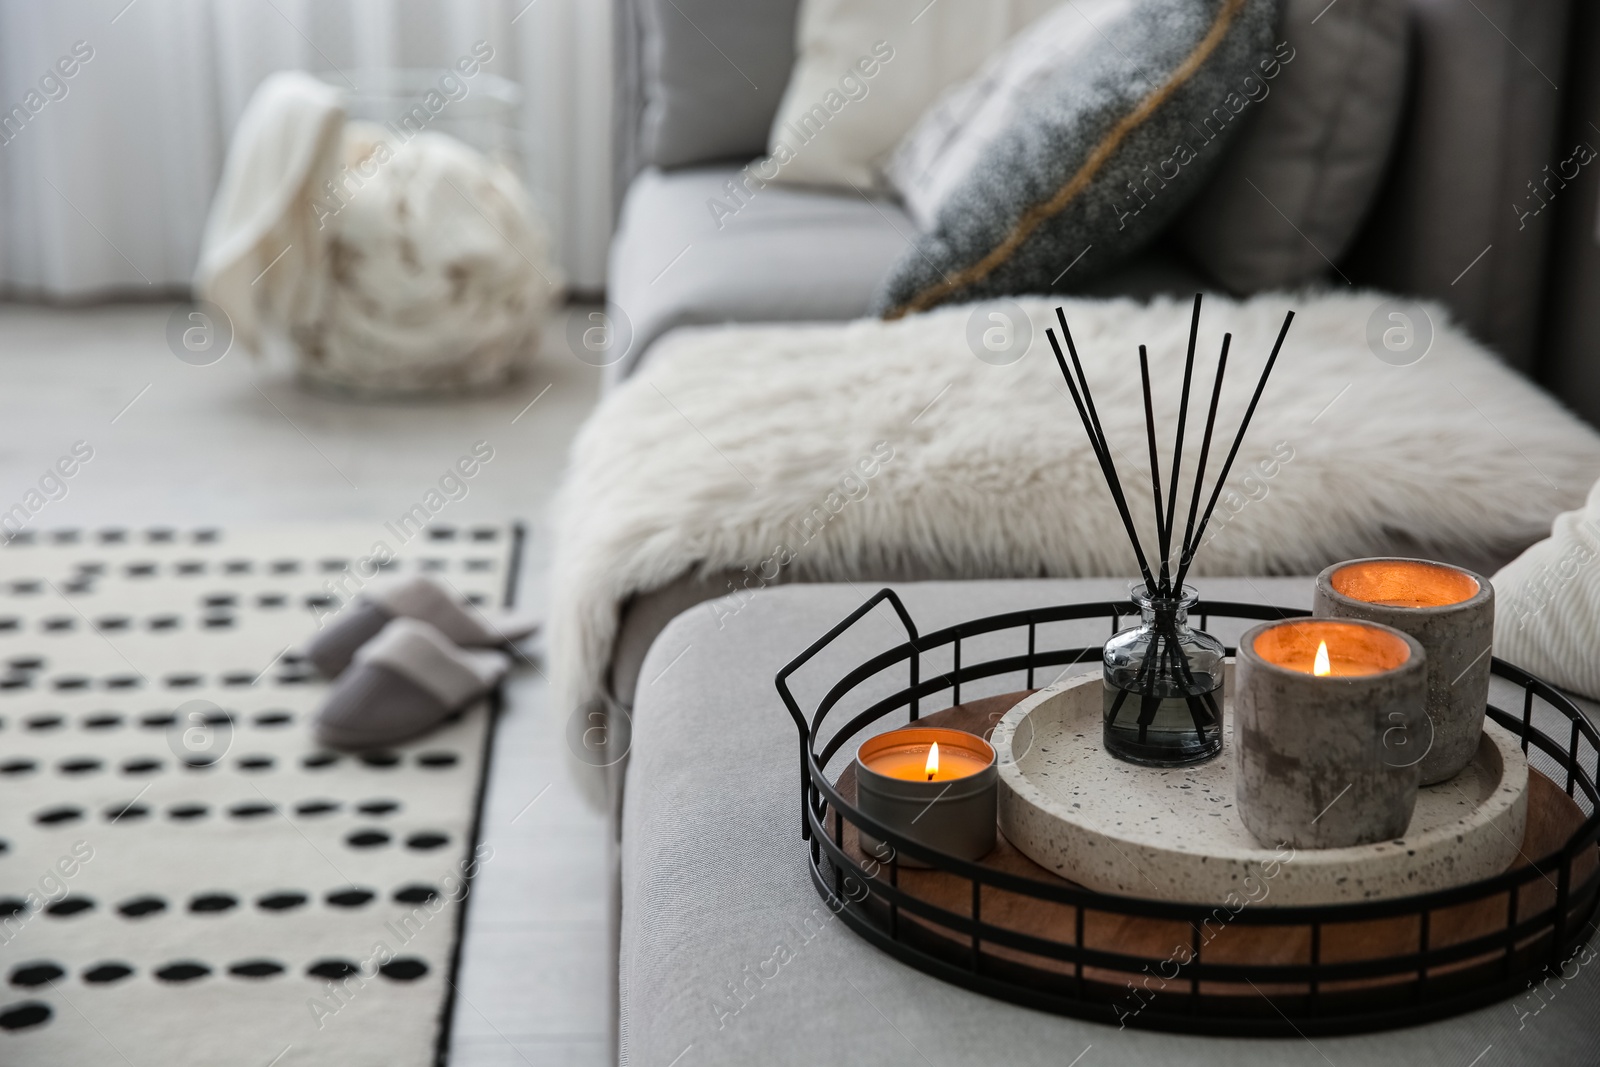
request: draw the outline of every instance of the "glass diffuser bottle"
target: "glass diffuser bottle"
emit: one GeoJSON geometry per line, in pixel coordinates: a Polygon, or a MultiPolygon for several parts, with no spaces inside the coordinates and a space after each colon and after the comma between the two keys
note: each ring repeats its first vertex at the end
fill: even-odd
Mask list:
{"type": "Polygon", "coordinates": [[[1113,634],[1104,647],[1103,744],[1113,756],[1129,762],[1160,767],[1182,766],[1210,759],[1222,750],[1221,707],[1225,646],[1214,637],[1189,626],[1188,613],[1199,597],[1191,585],[1172,590],[1172,596],[1153,596],[1143,583],[1134,583],[1129,592],[1141,615],[1140,624],[1113,634]]]}
{"type": "Polygon", "coordinates": [[[1141,614],[1140,625],[1114,634],[1103,650],[1103,743],[1110,754],[1123,761],[1159,767],[1183,766],[1214,758],[1222,749],[1222,699],[1224,646],[1214,638],[1189,626],[1188,613],[1199,597],[1183,582],[1205,537],[1207,526],[1279,355],[1295,314],[1288,311],[1202,510],[1201,504],[1233,335],[1223,337],[1184,523],[1178,524],[1179,496],[1202,298],[1195,295],[1169,472],[1163,480],[1147,346],[1138,347],[1155,538],[1143,543],[1062,307],[1055,309],[1062,340],[1049,328],[1046,334],[1123,525],[1143,580],[1129,590],[1141,614]]]}

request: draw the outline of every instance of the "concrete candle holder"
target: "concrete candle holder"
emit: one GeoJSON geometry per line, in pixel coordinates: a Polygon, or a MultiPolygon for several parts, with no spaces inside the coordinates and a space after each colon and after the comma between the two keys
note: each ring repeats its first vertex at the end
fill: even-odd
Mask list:
{"type": "Polygon", "coordinates": [[[1426,654],[1419,641],[1399,630],[1371,622],[1293,619],[1255,627],[1240,639],[1236,663],[1236,799],[1241,820],[1259,842],[1268,847],[1287,844],[1300,848],[1339,848],[1404,837],[1411,819],[1419,785],[1418,765],[1396,755],[1421,724],[1426,690],[1426,654]]]}
{"type": "Polygon", "coordinates": [[[1432,562],[1400,558],[1375,558],[1344,562],[1323,570],[1316,579],[1313,613],[1319,617],[1358,619],[1380,623],[1406,632],[1421,644],[1427,655],[1427,714],[1431,729],[1424,729],[1407,758],[1419,762],[1422,785],[1434,784],[1452,778],[1472,759],[1482,733],[1489,689],[1495,596],[1491,582],[1472,572],[1432,562]]]}

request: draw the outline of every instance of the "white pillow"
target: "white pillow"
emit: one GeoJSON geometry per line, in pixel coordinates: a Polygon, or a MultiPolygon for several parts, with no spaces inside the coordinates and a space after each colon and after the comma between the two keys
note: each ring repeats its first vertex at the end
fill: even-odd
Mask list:
{"type": "Polygon", "coordinates": [[[898,142],[945,89],[969,77],[1014,34],[1062,0],[803,0],[797,18],[797,59],[770,134],[768,146],[778,181],[868,189],[882,187],[879,171],[898,142]]]}
{"type": "Polygon", "coordinates": [[[939,207],[969,172],[981,163],[991,142],[1011,125],[1016,112],[1036,95],[1033,90],[1063,65],[1083,56],[1087,50],[1103,46],[1102,29],[1128,16],[1133,9],[1132,0],[1078,0],[1037,23],[987,59],[977,75],[948,89],[918,120],[899,143],[883,169],[888,184],[901,197],[909,215],[922,231],[932,230],[939,207]]]}

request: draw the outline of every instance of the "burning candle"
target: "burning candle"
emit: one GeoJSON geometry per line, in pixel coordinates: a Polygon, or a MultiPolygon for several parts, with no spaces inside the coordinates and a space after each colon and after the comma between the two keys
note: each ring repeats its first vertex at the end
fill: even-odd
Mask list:
{"type": "MultiPolygon", "coordinates": [[[[963,859],[977,859],[991,850],[995,844],[997,773],[993,748],[980,737],[959,730],[909,726],[870,738],[859,746],[856,759],[857,805],[863,812],[913,840],[963,859]]],[[[862,831],[862,848],[883,860],[892,855],[889,845],[862,831]]],[[[922,865],[904,855],[899,862],[912,866],[922,865]]]]}
{"type": "Polygon", "coordinates": [[[1362,620],[1287,620],[1256,627],[1243,636],[1237,652],[1235,682],[1236,799],[1241,820],[1261,845],[1321,848],[1366,844],[1402,836],[1410,822],[1420,780],[1417,764],[1397,756],[1421,719],[1426,688],[1426,653],[1415,639],[1394,628],[1362,620]]]}
{"type": "Polygon", "coordinates": [[[1427,723],[1421,725],[1420,735],[1409,740],[1407,758],[1419,763],[1423,785],[1450,779],[1471,761],[1480,741],[1488,698],[1494,613],[1494,587],[1485,579],[1464,569],[1422,560],[1398,558],[1376,558],[1345,562],[1326,568],[1317,578],[1313,611],[1317,617],[1360,619],[1384,624],[1408,633],[1419,641],[1427,653],[1427,723]]]}

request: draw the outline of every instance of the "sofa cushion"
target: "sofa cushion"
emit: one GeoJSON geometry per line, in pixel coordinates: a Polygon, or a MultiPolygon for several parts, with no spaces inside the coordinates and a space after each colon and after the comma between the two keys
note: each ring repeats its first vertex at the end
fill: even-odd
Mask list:
{"type": "Polygon", "coordinates": [[[1377,192],[1402,113],[1406,88],[1408,25],[1406,0],[1351,0],[1329,8],[1326,0],[1287,0],[1275,77],[1258,80],[1259,110],[1223,160],[1216,175],[1186,211],[1177,231],[1189,254],[1230,290],[1243,293],[1294,286],[1329,272],[1351,244],[1377,192]]]}
{"type": "Polygon", "coordinates": [[[887,318],[922,311],[942,303],[1080,287],[1154,241],[1220,162],[1224,145],[1243,125],[1260,67],[1272,64],[1274,0],[1119,0],[1096,5],[1103,21],[1083,33],[1084,13],[1069,4],[1041,18],[992,59],[982,75],[959,92],[958,119],[936,109],[912,137],[934,142],[932,151],[914,153],[922,165],[895,172],[918,220],[931,219],[914,247],[905,251],[873,303],[887,318]]]}
{"type": "Polygon", "coordinates": [[[643,97],[639,133],[640,164],[672,167],[760,155],[793,64],[797,0],[635,0],[640,41],[638,51],[643,97]]]}
{"type": "Polygon", "coordinates": [[[797,30],[797,58],[769,137],[768,150],[778,164],[781,181],[868,190],[879,183],[879,167],[899,140],[941,92],[970,75],[1011,36],[1062,0],[939,0],[935,3],[900,0],[801,0],[797,30]]]}
{"type": "Polygon", "coordinates": [[[914,229],[898,207],[850,193],[842,195],[763,184],[753,176],[739,186],[745,172],[732,166],[667,172],[651,169],[641,173],[629,190],[610,255],[609,297],[614,315],[626,321],[616,335],[632,334],[625,350],[590,362],[608,362],[614,380],[629,373],[655,339],[676,326],[730,322],[841,320],[864,315],[873,291],[907,243],[914,229]]]}
{"type": "MultiPolygon", "coordinates": [[[[1516,999],[1425,1027],[1348,1037],[1236,1039],[1155,1033],[1052,1016],[965,991],[902,965],[849,930],[824,905],[806,875],[807,846],[801,839],[795,728],[773,685],[777,671],[861,603],[873,588],[843,584],[784,587],[755,594],[733,625],[720,628],[707,610],[683,614],[663,633],[644,668],[651,679],[636,706],[622,822],[619,1051],[622,1064],[729,1067],[829,1064],[990,1064],[1023,1067],[1112,1066],[1123,1067],[1320,1067],[1361,1064],[1468,1065],[1490,1045],[1515,1051],[1505,1062],[1560,1064],[1595,1063],[1600,1035],[1589,1021],[1600,990],[1600,968],[1586,967],[1553,999],[1516,999]]],[[[922,632],[1003,611],[1121,596],[1126,586],[1114,580],[915,583],[898,589],[922,632]]],[[[796,677],[797,697],[813,706],[818,690],[850,665],[903,640],[900,625],[885,605],[796,677]]],[[[1196,583],[1208,599],[1309,606],[1310,579],[1209,579],[1196,583]]],[[[1026,680],[1016,674],[962,687],[966,699],[1020,689],[1026,680]]],[[[1097,620],[1083,641],[1104,640],[1104,622],[1097,620]]],[[[1218,637],[1237,639],[1237,633],[1214,624],[1218,637]]]]}

